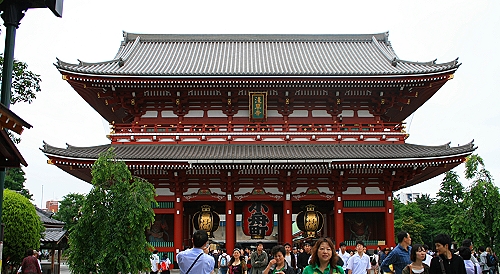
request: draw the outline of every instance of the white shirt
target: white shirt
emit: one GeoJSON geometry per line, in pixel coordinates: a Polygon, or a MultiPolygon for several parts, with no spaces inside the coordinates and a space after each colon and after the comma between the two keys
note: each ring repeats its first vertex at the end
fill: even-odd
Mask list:
{"type": "Polygon", "coordinates": [[[151,271],[153,272],[157,272],[158,270],[159,258],[158,254],[152,254],[150,259],[151,263],[151,271]]]}
{"type": "Polygon", "coordinates": [[[352,274],[363,274],[367,272],[367,270],[371,269],[370,257],[366,254],[363,253],[361,257],[357,252],[356,254],[355,254],[349,258],[347,265],[347,269],[352,271],[352,274]]]}
{"type": "Polygon", "coordinates": [[[337,253],[340,258],[341,256],[341,260],[342,259],[344,263],[343,268],[345,271],[347,268],[347,263],[349,259],[351,256],[349,252],[347,252],[347,251],[342,254],[340,249],[337,253]]]}

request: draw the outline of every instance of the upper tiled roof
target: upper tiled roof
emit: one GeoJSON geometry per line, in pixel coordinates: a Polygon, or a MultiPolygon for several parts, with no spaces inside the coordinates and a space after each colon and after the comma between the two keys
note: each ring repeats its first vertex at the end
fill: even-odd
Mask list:
{"type": "Polygon", "coordinates": [[[48,226],[58,226],[62,227],[66,224],[64,222],[54,219],[51,217],[55,214],[52,212],[48,212],[37,207],[35,207],[37,214],[40,218],[41,221],[43,225],[48,226]]]}
{"type": "Polygon", "coordinates": [[[195,77],[208,76],[357,76],[429,74],[456,70],[460,64],[456,60],[438,65],[434,62],[413,62],[401,60],[397,57],[388,40],[388,33],[360,35],[209,35],[133,34],[124,32],[124,40],[113,60],[96,63],[81,62],[77,64],[71,64],[58,60],[56,65],[59,70],[85,74],[159,77],[164,76],[191,76],[195,77]]]}
{"type": "Polygon", "coordinates": [[[113,146],[117,158],[129,161],[162,161],[177,161],[226,163],[251,162],[289,162],[309,160],[314,161],[333,161],[360,160],[385,160],[430,159],[451,156],[467,155],[476,150],[472,142],[463,146],[451,147],[447,144],[440,146],[425,146],[410,144],[380,144],[366,145],[354,144],[350,145],[342,144],[320,145],[295,145],[291,144],[275,145],[258,144],[254,145],[216,144],[196,145],[107,145],[92,147],[79,147],[69,146],[65,148],[59,148],[44,144],[42,151],[48,156],[56,156],[64,158],[86,160],[97,159],[99,154],[113,146]]]}

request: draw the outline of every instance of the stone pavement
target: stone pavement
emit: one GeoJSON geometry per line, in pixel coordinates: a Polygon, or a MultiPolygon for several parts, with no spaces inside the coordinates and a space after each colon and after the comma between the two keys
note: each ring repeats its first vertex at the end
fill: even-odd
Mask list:
{"type": "MultiPolygon", "coordinates": [[[[60,270],[60,274],[70,274],[71,272],[70,273],[68,265],[63,263],[64,264],[61,264],[60,270]]],[[[174,274],[178,274],[180,273],[179,269],[174,269],[169,273],[174,274]]]]}

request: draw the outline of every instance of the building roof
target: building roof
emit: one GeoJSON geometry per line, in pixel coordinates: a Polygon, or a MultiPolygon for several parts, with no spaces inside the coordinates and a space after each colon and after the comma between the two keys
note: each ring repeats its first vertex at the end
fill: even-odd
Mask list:
{"type": "Polygon", "coordinates": [[[151,161],[166,162],[170,161],[196,163],[285,163],[310,161],[329,162],[344,162],[354,160],[424,160],[453,156],[468,155],[476,149],[472,142],[462,146],[452,147],[448,144],[439,146],[425,146],[410,144],[329,144],[307,145],[296,145],[292,144],[274,145],[259,144],[251,145],[225,144],[175,145],[163,145],[159,144],[143,145],[122,145],[118,144],[89,147],[76,147],[68,145],[67,148],[59,148],[51,146],[45,143],[42,151],[48,156],[54,156],[62,158],[78,160],[94,160],[98,158],[99,154],[113,147],[117,158],[127,161],[151,161]]]}
{"type": "Polygon", "coordinates": [[[45,232],[43,233],[43,237],[40,241],[43,243],[55,242],[56,243],[60,242],[67,234],[67,231],[61,228],[46,228],[45,232]]]}
{"type": "Polygon", "coordinates": [[[41,209],[37,207],[35,207],[38,216],[39,216],[42,223],[45,227],[52,227],[56,226],[58,227],[62,227],[66,224],[64,222],[54,219],[51,217],[55,214],[53,212],[49,212],[41,209]]]}
{"type": "Polygon", "coordinates": [[[456,70],[460,64],[456,60],[438,65],[435,61],[425,62],[413,62],[399,59],[388,40],[388,33],[370,34],[363,35],[355,34],[329,35],[293,35],[221,34],[217,35],[145,34],[134,34],[125,32],[123,41],[114,59],[96,63],[80,62],[76,65],[58,60],[56,66],[59,70],[80,74],[118,76],[157,77],[170,77],[181,76],[185,77],[264,76],[382,76],[431,74],[456,70]]]}

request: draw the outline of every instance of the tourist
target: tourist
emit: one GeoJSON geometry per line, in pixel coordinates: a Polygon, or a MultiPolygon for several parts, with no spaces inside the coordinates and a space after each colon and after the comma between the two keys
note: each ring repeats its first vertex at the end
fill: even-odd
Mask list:
{"type": "Polygon", "coordinates": [[[310,264],[304,268],[302,274],[320,274],[345,273],[343,267],[338,265],[338,261],[339,257],[335,251],[335,247],[332,241],[328,238],[319,238],[312,249],[310,260],[310,264]]]}
{"type": "Polygon", "coordinates": [[[451,252],[450,247],[452,244],[452,240],[448,235],[444,234],[439,234],[434,238],[435,247],[437,252],[437,256],[432,259],[429,274],[466,274],[465,266],[464,261],[461,257],[451,252]]]}
{"type": "Polygon", "coordinates": [[[289,243],[285,243],[284,246],[286,251],[285,258],[286,262],[287,260],[288,265],[292,267],[294,269],[296,269],[296,265],[297,265],[295,258],[295,257],[292,252],[292,248],[290,244],[289,243]]]}
{"type": "Polygon", "coordinates": [[[286,251],[283,245],[277,245],[272,248],[270,253],[272,254],[273,258],[269,262],[267,266],[263,271],[262,273],[265,274],[294,274],[296,273],[294,268],[293,268],[286,262],[285,257],[286,251]]]}
{"type": "Polygon", "coordinates": [[[207,274],[211,273],[214,269],[215,262],[213,257],[207,254],[203,250],[208,248],[208,235],[206,231],[202,230],[198,230],[193,233],[192,239],[193,249],[188,249],[177,254],[177,261],[181,274],[186,274],[190,272],[192,268],[196,269],[196,274],[207,274]]]}
{"type": "Polygon", "coordinates": [[[403,274],[410,274],[414,273],[421,274],[429,274],[429,268],[430,268],[427,264],[423,263],[426,257],[426,249],[420,244],[416,244],[412,246],[410,256],[412,263],[406,266],[402,271],[403,274]]]}
{"type": "Polygon", "coordinates": [[[298,258],[299,254],[300,254],[298,249],[295,245],[292,249],[292,254],[296,263],[295,269],[297,273],[298,270],[298,265],[297,267],[298,258]]]}
{"type": "Polygon", "coordinates": [[[239,248],[235,248],[233,252],[233,255],[229,261],[229,265],[228,270],[229,270],[229,274],[247,274],[247,266],[241,254],[241,250],[239,248]]]}
{"type": "Polygon", "coordinates": [[[428,266],[430,266],[431,261],[432,257],[432,255],[428,253],[431,253],[430,249],[429,251],[429,246],[425,244],[424,243],[423,248],[424,248],[426,252],[426,256],[424,260],[423,259],[423,263],[427,265],[428,266]]]}
{"type": "Polygon", "coordinates": [[[471,258],[470,260],[474,263],[480,263],[474,255],[474,246],[471,239],[464,239],[466,240],[462,241],[462,247],[466,247],[470,249],[471,253],[471,258]]]}
{"type": "Polygon", "coordinates": [[[338,256],[342,259],[343,263],[343,269],[345,273],[346,271],[347,263],[349,259],[351,256],[351,254],[347,251],[347,247],[345,243],[343,242],[341,242],[339,246],[338,256]]]}
{"type": "Polygon", "coordinates": [[[171,264],[172,264],[170,259],[168,258],[167,254],[164,254],[162,260],[160,262],[160,269],[162,274],[170,274],[170,272],[171,264]]]}
{"type": "Polygon", "coordinates": [[[383,272],[392,272],[389,267],[389,265],[393,265],[393,269],[396,274],[401,274],[403,269],[413,261],[410,260],[411,244],[411,237],[406,231],[402,231],[397,234],[397,238],[399,243],[387,256],[382,262],[380,266],[383,272]]]}
{"type": "Polygon", "coordinates": [[[311,253],[311,245],[309,242],[305,242],[303,245],[303,249],[304,251],[298,255],[297,266],[297,267],[301,273],[307,265],[309,265],[309,261],[311,253]]]}
{"type": "Polygon", "coordinates": [[[463,246],[459,248],[459,256],[464,260],[464,264],[466,269],[466,273],[469,274],[481,274],[482,272],[479,263],[474,263],[472,260],[472,254],[470,248],[467,246],[463,246]]]}
{"type": "Polygon", "coordinates": [[[262,274],[263,271],[266,267],[268,263],[268,257],[267,253],[263,250],[264,248],[263,243],[258,241],[257,246],[257,251],[256,251],[251,254],[251,258],[252,274],[262,274]]]}
{"type": "Polygon", "coordinates": [[[484,246],[480,246],[478,249],[479,253],[480,253],[479,262],[480,265],[482,270],[482,273],[488,274],[490,272],[489,270],[490,268],[487,263],[488,252],[486,250],[484,246]]]}
{"type": "Polygon", "coordinates": [[[251,270],[251,259],[250,261],[251,252],[250,248],[246,247],[248,248],[245,248],[244,257],[245,257],[245,261],[247,265],[247,274],[251,274],[252,273],[251,270]]]}
{"type": "Polygon", "coordinates": [[[160,268],[160,261],[158,253],[158,250],[154,250],[151,256],[150,255],[151,269],[150,274],[156,274],[160,268]]]}
{"type": "Polygon", "coordinates": [[[222,274],[226,274],[228,270],[229,266],[230,256],[226,253],[226,249],[224,247],[222,250],[222,254],[220,255],[218,259],[218,263],[219,273],[222,274]]]}
{"type": "Polygon", "coordinates": [[[367,254],[364,253],[365,247],[365,245],[363,241],[357,241],[356,244],[356,254],[350,257],[347,263],[346,269],[348,270],[348,274],[362,274],[367,273],[367,270],[371,269],[371,265],[370,258],[367,254]]]}
{"type": "Polygon", "coordinates": [[[491,265],[489,265],[489,270],[490,274],[495,274],[496,272],[496,265],[497,260],[491,248],[492,247],[488,247],[487,246],[486,251],[490,260],[491,265]]]}
{"type": "Polygon", "coordinates": [[[42,274],[39,262],[33,255],[33,249],[29,249],[26,253],[26,256],[22,261],[20,269],[22,269],[22,273],[25,273],[42,274]]]}

